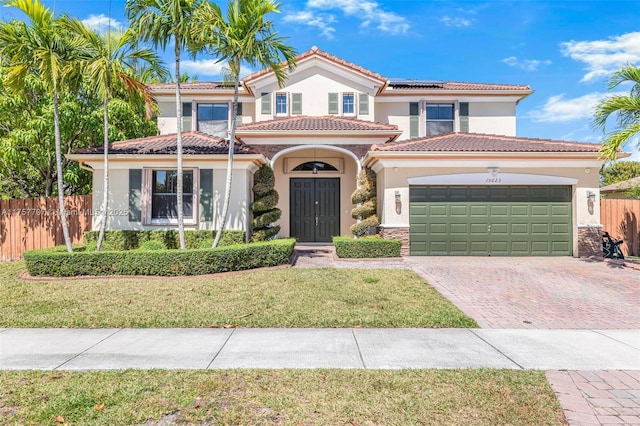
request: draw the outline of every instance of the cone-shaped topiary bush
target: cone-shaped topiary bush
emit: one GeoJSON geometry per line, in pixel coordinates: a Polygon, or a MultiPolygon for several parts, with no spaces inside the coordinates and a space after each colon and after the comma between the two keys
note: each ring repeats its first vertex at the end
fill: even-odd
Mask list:
{"type": "Polygon", "coordinates": [[[272,225],[281,217],[281,210],[276,208],[279,198],[277,191],[274,189],[275,183],[274,173],[272,169],[269,165],[265,164],[254,174],[254,184],[252,189],[254,196],[254,201],[251,205],[251,210],[253,214],[252,229],[252,241],[264,241],[273,238],[280,230],[280,226],[272,225]]]}
{"type": "Polygon", "coordinates": [[[352,217],[360,221],[350,227],[351,231],[355,236],[360,236],[365,234],[376,228],[379,224],[379,220],[376,214],[377,207],[376,188],[376,174],[370,169],[362,169],[358,176],[358,187],[352,195],[352,203],[358,204],[352,211],[352,217]]]}

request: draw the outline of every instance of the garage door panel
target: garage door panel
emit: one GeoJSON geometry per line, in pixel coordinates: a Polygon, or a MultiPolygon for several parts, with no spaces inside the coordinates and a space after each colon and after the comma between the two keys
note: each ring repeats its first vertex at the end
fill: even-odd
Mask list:
{"type": "Polygon", "coordinates": [[[550,214],[550,207],[551,206],[547,205],[535,204],[537,205],[531,205],[531,216],[535,217],[537,216],[544,217],[548,217],[550,214]]]}
{"type": "Polygon", "coordinates": [[[570,233],[570,228],[568,224],[564,223],[555,223],[551,225],[551,227],[552,233],[556,235],[569,235],[570,233]]]}
{"type": "Polygon", "coordinates": [[[509,226],[510,234],[513,235],[528,235],[530,232],[530,223],[510,223],[509,226]]]}
{"type": "Polygon", "coordinates": [[[469,214],[469,206],[465,204],[455,204],[450,206],[449,213],[450,216],[458,216],[467,217],[469,214]]]}
{"type": "Polygon", "coordinates": [[[411,186],[410,193],[411,254],[426,255],[522,255],[570,255],[572,246],[571,205],[572,188],[567,187],[420,187],[411,186]],[[413,207],[419,203],[422,210],[413,207]]]}
{"type": "Polygon", "coordinates": [[[489,209],[487,205],[471,204],[469,207],[470,216],[473,217],[484,217],[488,216],[489,212],[489,209]]]}
{"type": "Polygon", "coordinates": [[[448,217],[449,213],[449,209],[444,205],[431,205],[428,207],[428,211],[427,215],[433,217],[440,217],[444,218],[448,217]]]}
{"type": "Polygon", "coordinates": [[[469,234],[470,230],[469,224],[467,223],[455,223],[450,225],[449,229],[451,235],[465,235],[469,234]]]}
{"type": "Polygon", "coordinates": [[[428,225],[429,233],[432,234],[443,234],[443,235],[448,233],[448,227],[446,223],[432,223],[428,225]]]}
{"type": "Polygon", "coordinates": [[[566,216],[570,215],[570,207],[565,205],[552,205],[551,208],[551,215],[554,216],[566,216]]]}

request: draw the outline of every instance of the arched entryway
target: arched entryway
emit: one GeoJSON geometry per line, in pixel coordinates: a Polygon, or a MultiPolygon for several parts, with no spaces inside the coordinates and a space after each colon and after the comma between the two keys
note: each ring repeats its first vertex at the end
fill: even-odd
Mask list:
{"type": "Polygon", "coordinates": [[[351,217],[352,204],[350,198],[356,187],[356,177],[361,165],[354,153],[340,147],[321,145],[294,146],[279,152],[273,157],[272,166],[274,170],[279,198],[278,206],[283,212],[280,222],[281,229],[280,236],[297,238],[301,242],[330,242],[333,236],[347,234],[354,221],[351,217]]]}

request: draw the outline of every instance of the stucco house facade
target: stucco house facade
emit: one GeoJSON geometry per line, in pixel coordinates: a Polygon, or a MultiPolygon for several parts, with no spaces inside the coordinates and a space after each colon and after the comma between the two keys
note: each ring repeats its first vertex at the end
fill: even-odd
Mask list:
{"type": "MultiPolygon", "coordinates": [[[[246,76],[241,83],[230,219],[226,228],[250,230],[253,174],[264,163],[273,166],[282,213],[280,237],[295,237],[302,242],[329,242],[334,235],[348,235],[353,222],[351,194],[356,188],[356,175],[364,167],[373,169],[377,177],[380,232],[386,238],[402,238],[405,255],[588,255],[600,251],[600,217],[598,195],[599,146],[586,143],[522,138],[516,137],[516,109],[519,101],[533,93],[529,86],[521,85],[402,80],[391,80],[314,47],[298,56],[298,65],[281,88],[272,72],[265,70],[246,76]]],[[[150,87],[159,105],[159,136],[113,143],[110,149],[110,210],[128,213],[109,217],[109,229],[164,229],[176,226],[175,168],[176,130],[175,84],[158,84],[150,87]]],[[[233,89],[220,83],[196,82],[182,84],[183,108],[186,228],[218,229],[224,188],[233,89]]],[[[94,205],[99,206],[102,198],[102,147],[80,150],[69,156],[94,172],[94,205]]]]}

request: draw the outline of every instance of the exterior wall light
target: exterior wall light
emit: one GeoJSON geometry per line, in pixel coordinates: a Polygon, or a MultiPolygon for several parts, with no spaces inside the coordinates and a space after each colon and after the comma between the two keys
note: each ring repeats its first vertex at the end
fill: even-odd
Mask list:
{"type": "Polygon", "coordinates": [[[588,190],[587,191],[587,199],[590,201],[595,201],[596,195],[594,191],[588,190]]]}

